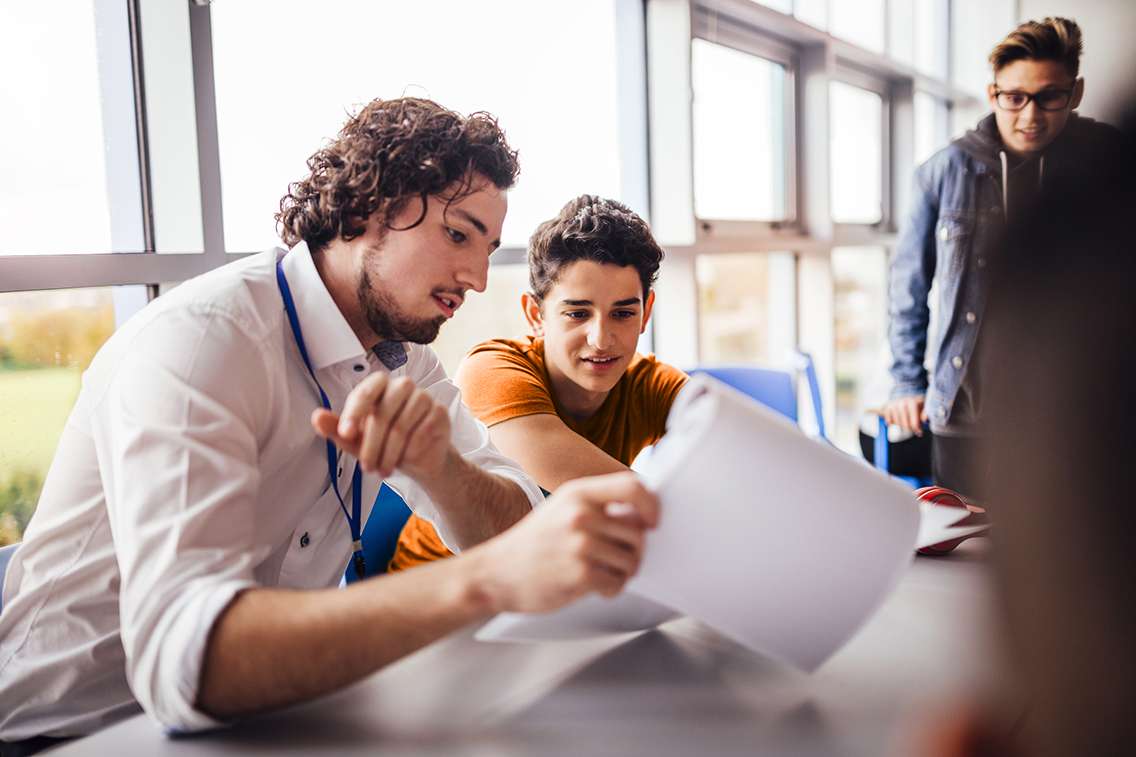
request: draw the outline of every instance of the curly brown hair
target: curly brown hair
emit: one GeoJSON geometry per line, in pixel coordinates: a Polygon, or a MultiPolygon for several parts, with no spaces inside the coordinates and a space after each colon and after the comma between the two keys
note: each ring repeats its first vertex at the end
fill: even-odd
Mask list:
{"type": "Polygon", "coordinates": [[[475,175],[482,175],[503,191],[515,185],[519,170],[516,151],[509,146],[494,116],[480,111],[464,117],[428,99],[404,98],[389,100],[375,99],[348,120],[336,138],[307,160],[310,175],[290,185],[275,217],[281,239],[290,247],[304,240],[316,252],[335,239],[351,240],[364,233],[369,218],[378,211],[380,222],[388,229],[391,220],[414,196],[422,200],[422,211],[417,220],[403,229],[415,228],[426,216],[426,199],[457,184],[456,192],[447,196],[447,205],[471,193],[475,175]]]}
{"type": "Polygon", "coordinates": [[[616,201],[586,194],[567,202],[556,217],[541,224],[530,238],[527,254],[531,291],[538,300],[543,300],[565,267],[579,260],[587,260],[619,266],[634,266],[640,277],[645,298],[656,279],[664,253],[655,240],[647,223],[625,205],[616,201]]]}

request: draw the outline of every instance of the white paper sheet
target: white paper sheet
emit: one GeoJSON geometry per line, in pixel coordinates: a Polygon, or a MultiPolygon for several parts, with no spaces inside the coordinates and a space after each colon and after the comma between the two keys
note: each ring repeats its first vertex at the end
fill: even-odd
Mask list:
{"type": "Polygon", "coordinates": [[[920,523],[916,545],[918,549],[965,536],[978,534],[989,530],[990,524],[967,526],[956,526],[956,524],[970,515],[970,511],[960,507],[937,505],[924,501],[919,501],[920,523]]]}
{"type": "MultiPolygon", "coordinates": [[[[642,476],[663,501],[660,527],[649,534],[641,570],[626,588],[634,594],[696,618],[745,645],[806,670],[814,670],[851,636],[888,595],[912,557],[920,515],[908,488],[826,444],[804,436],[795,425],[729,387],[706,376],[693,377],[668,417],[668,432],[643,467],[642,476]]],[[[559,627],[582,631],[575,606],[541,617],[545,639],[559,627]]],[[[516,636],[535,616],[511,616],[506,627],[516,636]]]]}
{"type": "Polygon", "coordinates": [[[680,616],[676,611],[625,590],[616,597],[608,599],[595,595],[586,597],[557,612],[542,614],[529,614],[503,613],[491,620],[478,631],[474,638],[485,641],[534,641],[588,638],[601,635],[618,634],[651,629],[680,616]]]}

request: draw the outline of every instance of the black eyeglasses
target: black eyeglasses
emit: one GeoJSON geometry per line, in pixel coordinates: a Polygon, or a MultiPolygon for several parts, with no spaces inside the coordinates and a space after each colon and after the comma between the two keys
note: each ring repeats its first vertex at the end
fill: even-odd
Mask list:
{"type": "Polygon", "coordinates": [[[1071,100],[1073,89],[1046,89],[1033,94],[1019,91],[1004,91],[995,89],[996,101],[999,108],[1008,111],[1021,111],[1032,100],[1038,108],[1044,111],[1058,111],[1067,107],[1071,100]]]}

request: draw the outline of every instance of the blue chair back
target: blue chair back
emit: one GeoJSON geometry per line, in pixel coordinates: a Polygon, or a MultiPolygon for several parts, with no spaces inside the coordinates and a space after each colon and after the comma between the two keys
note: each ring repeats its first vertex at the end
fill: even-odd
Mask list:
{"type": "Polygon", "coordinates": [[[789,372],[746,365],[721,365],[723,366],[700,367],[687,371],[691,375],[704,374],[716,379],[738,390],[794,422],[798,421],[797,401],[793,375],[789,372]]]}
{"type": "MultiPolygon", "coordinates": [[[[384,483],[381,487],[375,503],[364,526],[362,538],[364,558],[366,565],[366,578],[385,573],[396,549],[399,536],[411,513],[409,508],[398,494],[384,483]]],[[[348,566],[345,575],[345,581],[349,584],[357,580],[353,566],[348,566]]]]}
{"type": "Polygon", "coordinates": [[[3,590],[4,580],[9,562],[15,553],[19,543],[0,548],[0,612],[3,608],[3,590]]]}
{"type": "MultiPolygon", "coordinates": [[[[799,422],[796,383],[797,374],[791,370],[779,370],[748,365],[699,366],[687,372],[692,375],[701,374],[709,375],[744,393],[795,423],[799,422]]],[[[811,356],[806,353],[796,353],[797,369],[805,374],[816,421],[818,437],[828,442],[818,378],[811,356]]]]}

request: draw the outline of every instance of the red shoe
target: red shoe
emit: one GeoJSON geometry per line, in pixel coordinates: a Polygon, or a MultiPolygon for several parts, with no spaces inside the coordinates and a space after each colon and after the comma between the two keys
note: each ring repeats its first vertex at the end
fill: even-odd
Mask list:
{"type": "MultiPolygon", "coordinates": [[[[986,514],[986,509],[976,504],[969,502],[959,493],[944,487],[934,486],[928,486],[915,490],[917,500],[929,502],[936,505],[961,508],[969,511],[968,515],[953,525],[963,526],[989,525],[990,521],[986,514]]],[[[987,533],[984,531],[937,543],[917,550],[917,554],[932,556],[942,556],[948,554],[966,540],[987,533]]]]}

